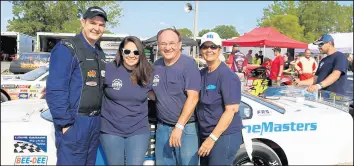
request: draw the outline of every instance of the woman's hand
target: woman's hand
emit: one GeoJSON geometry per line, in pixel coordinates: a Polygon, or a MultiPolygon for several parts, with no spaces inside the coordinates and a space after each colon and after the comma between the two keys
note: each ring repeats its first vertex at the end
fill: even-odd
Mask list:
{"type": "Polygon", "coordinates": [[[198,151],[198,154],[200,157],[204,157],[209,155],[215,143],[209,136],[203,143],[198,151]]]}

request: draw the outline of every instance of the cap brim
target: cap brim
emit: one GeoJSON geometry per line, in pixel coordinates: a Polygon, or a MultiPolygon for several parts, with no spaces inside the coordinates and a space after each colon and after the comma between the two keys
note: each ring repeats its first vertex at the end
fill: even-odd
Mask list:
{"type": "Polygon", "coordinates": [[[318,45],[326,43],[323,41],[316,41],[312,43],[315,45],[318,45]]]}
{"type": "Polygon", "coordinates": [[[101,13],[93,13],[89,15],[88,14],[85,18],[84,16],[84,19],[88,18],[92,18],[96,16],[102,16],[100,17],[104,18],[105,21],[108,21],[107,17],[103,14],[101,13]]]}

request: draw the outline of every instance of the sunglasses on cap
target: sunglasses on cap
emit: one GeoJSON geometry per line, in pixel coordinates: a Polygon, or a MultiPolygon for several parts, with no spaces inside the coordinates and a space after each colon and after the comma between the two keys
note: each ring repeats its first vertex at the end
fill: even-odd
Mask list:
{"type": "Polygon", "coordinates": [[[127,56],[131,54],[132,51],[135,56],[139,56],[139,52],[140,51],[136,50],[125,49],[123,47],[122,52],[123,50],[123,55],[127,56]]]}
{"type": "Polygon", "coordinates": [[[203,44],[202,49],[206,50],[204,49],[209,49],[210,47],[211,50],[215,50],[219,48],[219,46],[214,44],[215,45],[210,45],[208,46],[204,45],[203,44]]]}

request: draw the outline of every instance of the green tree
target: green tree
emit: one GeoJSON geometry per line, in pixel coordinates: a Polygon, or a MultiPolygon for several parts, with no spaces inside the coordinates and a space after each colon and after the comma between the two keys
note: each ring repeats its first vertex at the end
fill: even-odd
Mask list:
{"type": "Polygon", "coordinates": [[[346,5],[341,5],[335,1],[273,1],[275,2],[263,10],[263,17],[258,20],[258,26],[262,27],[266,21],[268,21],[273,17],[280,15],[294,15],[298,17],[300,26],[304,28],[303,33],[301,41],[312,42],[317,39],[320,35],[325,33],[346,32],[353,32],[353,5],[348,6],[346,5]]]}
{"type": "Polygon", "coordinates": [[[298,17],[294,15],[276,15],[272,17],[271,17],[268,19],[264,20],[262,26],[270,26],[276,29],[281,33],[293,39],[298,40],[302,40],[303,38],[303,33],[304,27],[302,26],[300,26],[298,17]]]}
{"type": "Polygon", "coordinates": [[[220,38],[224,39],[228,39],[233,37],[237,37],[240,36],[235,27],[231,25],[219,25],[217,26],[211,30],[211,31],[215,32],[219,34],[220,38]]]}
{"type": "Polygon", "coordinates": [[[187,28],[180,28],[182,29],[177,29],[177,30],[182,36],[191,37],[193,36],[193,34],[191,30],[187,28]]]}
{"type": "Polygon", "coordinates": [[[81,28],[80,22],[80,18],[89,6],[99,6],[103,8],[107,13],[108,17],[107,28],[111,27],[111,28],[115,27],[119,25],[119,19],[122,15],[122,10],[117,2],[113,1],[12,1],[13,7],[13,13],[14,17],[8,21],[7,29],[10,31],[14,31],[23,33],[34,36],[36,35],[36,32],[61,32],[76,33],[80,32],[81,28]]]}
{"type": "Polygon", "coordinates": [[[209,32],[210,32],[212,31],[208,29],[205,29],[201,30],[198,34],[199,38],[200,37],[209,32]]]}

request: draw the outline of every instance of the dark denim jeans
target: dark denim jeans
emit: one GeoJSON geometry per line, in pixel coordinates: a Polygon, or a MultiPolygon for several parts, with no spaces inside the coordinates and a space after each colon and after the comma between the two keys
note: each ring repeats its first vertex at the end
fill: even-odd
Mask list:
{"type": "MultiPolygon", "coordinates": [[[[200,161],[200,165],[204,166],[209,165],[229,165],[231,166],[238,150],[239,150],[240,146],[242,143],[242,133],[240,130],[239,132],[227,135],[223,135],[219,137],[211,151],[208,157],[201,157],[200,161]]],[[[201,143],[201,145],[204,141],[202,138],[201,143]]]]}
{"type": "Polygon", "coordinates": [[[172,132],[174,128],[173,126],[166,125],[159,123],[157,124],[156,139],[156,145],[155,149],[156,165],[199,165],[199,157],[197,153],[199,145],[198,135],[197,130],[198,132],[197,123],[192,123],[186,124],[182,134],[181,143],[181,147],[175,148],[169,146],[169,139],[172,132]]]}
{"type": "Polygon", "coordinates": [[[144,134],[135,135],[130,137],[124,138],[119,136],[107,134],[102,133],[100,137],[100,141],[105,154],[107,159],[108,165],[124,165],[124,160],[126,154],[126,165],[143,165],[145,155],[147,151],[150,135],[150,133],[144,134]]]}

